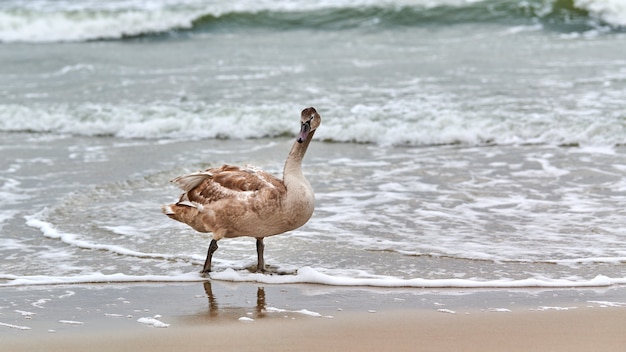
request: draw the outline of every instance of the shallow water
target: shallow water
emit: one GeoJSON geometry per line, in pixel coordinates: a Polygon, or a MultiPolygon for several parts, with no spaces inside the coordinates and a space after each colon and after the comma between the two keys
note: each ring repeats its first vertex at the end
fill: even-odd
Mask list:
{"type": "MultiPolygon", "coordinates": [[[[372,285],[415,285],[414,279],[426,279],[421,285],[506,285],[509,280],[537,279],[537,285],[557,285],[560,278],[572,285],[587,285],[599,274],[621,282],[626,251],[622,245],[624,228],[619,225],[624,214],[626,157],[622,148],[604,150],[547,146],[424,147],[417,148],[314,142],[303,167],[316,192],[316,211],[310,222],[297,231],[267,239],[267,263],[278,271],[307,273],[309,269],[325,277],[272,278],[268,280],[328,282],[326,276],[342,279],[374,279],[372,285]]],[[[128,141],[113,138],[51,137],[47,135],[5,134],[3,140],[29,139],[28,148],[3,146],[2,150],[16,157],[6,168],[3,190],[11,205],[3,207],[3,257],[8,269],[3,276],[8,284],[26,276],[76,277],[86,280],[95,273],[133,277],[200,278],[189,274],[199,270],[210,238],[161,215],[159,205],[175,199],[180,191],[167,182],[174,176],[231,160],[241,163],[251,162],[279,175],[291,140],[214,140],[191,142],[128,141]]],[[[232,280],[260,280],[245,270],[255,264],[254,241],[247,239],[225,239],[214,259],[216,270],[232,280]]]]}
{"type": "Polygon", "coordinates": [[[246,239],[225,240],[215,258],[215,279],[272,282],[313,282],[337,285],[405,286],[603,286],[625,283],[626,127],[624,116],[626,85],[624,30],[626,12],[617,1],[420,1],[304,3],[235,1],[227,5],[197,0],[180,2],[124,0],[104,3],[90,1],[54,2],[44,0],[28,3],[9,1],[0,5],[0,15],[15,21],[12,27],[0,25],[0,256],[4,258],[0,276],[4,285],[61,282],[202,280],[198,273],[210,238],[162,216],[158,207],[177,198],[178,190],[167,181],[181,174],[225,163],[251,163],[278,175],[297,129],[298,111],[313,104],[324,119],[303,166],[317,196],[315,215],[303,228],[267,240],[266,259],[273,270],[291,275],[261,276],[247,272],[255,263],[254,241],[246,239]]]}

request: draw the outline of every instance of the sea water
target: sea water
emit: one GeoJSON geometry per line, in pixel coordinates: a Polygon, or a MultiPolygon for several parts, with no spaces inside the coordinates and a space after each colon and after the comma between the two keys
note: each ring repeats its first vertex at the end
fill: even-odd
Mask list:
{"type": "Polygon", "coordinates": [[[43,1],[4,1],[0,8],[0,285],[133,281],[198,281],[210,238],[160,214],[160,204],[175,201],[180,191],[168,182],[176,176],[225,163],[256,165],[278,176],[298,130],[300,109],[314,105],[323,119],[302,166],[316,193],[316,211],[304,227],[266,240],[266,260],[274,276],[249,273],[257,260],[252,238],[224,239],[215,255],[213,279],[281,283],[306,282],[341,285],[432,287],[524,287],[607,286],[626,283],[626,109],[626,8],[621,1],[448,1],[229,1],[43,1]]]}

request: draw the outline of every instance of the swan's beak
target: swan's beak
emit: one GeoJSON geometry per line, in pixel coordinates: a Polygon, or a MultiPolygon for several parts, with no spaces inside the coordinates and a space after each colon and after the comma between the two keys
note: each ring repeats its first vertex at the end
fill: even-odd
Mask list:
{"type": "Polygon", "coordinates": [[[309,121],[302,123],[301,128],[301,130],[298,139],[297,138],[298,143],[302,143],[306,140],[309,133],[311,129],[310,122],[311,121],[309,121]]]}

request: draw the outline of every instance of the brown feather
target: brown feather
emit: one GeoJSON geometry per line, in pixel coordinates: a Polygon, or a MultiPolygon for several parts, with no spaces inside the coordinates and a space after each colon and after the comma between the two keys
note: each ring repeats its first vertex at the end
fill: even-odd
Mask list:
{"type": "Polygon", "coordinates": [[[275,193],[287,192],[281,180],[263,171],[247,167],[241,167],[228,165],[224,165],[219,168],[212,168],[205,171],[212,176],[205,177],[199,184],[182,195],[189,201],[205,205],[225,199],[239,199],[253,196],[254,192],[275,193]]]}

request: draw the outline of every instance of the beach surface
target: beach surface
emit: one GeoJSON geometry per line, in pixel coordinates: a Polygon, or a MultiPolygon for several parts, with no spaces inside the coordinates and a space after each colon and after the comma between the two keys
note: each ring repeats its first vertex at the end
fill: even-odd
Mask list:
{"type": "Polygon", "coordinates": [[[319,285],[272,285],[263,287],[252,283],[205,282],[177,284],[74,285],[19,288],[4,288],[0,316],[1,351],[100,351],[123,350],[146,351],[193,351],[197,350],[256,351],[261,350],[284,351],[379,351],[383,350],[404,351],[622,351],[626,343],[623,328],[626,324],[626,290],[622,287],[603,289],[514,290],[506,289],[463,290],[457,289],[414,289],[336,288],[319,285]]]}

